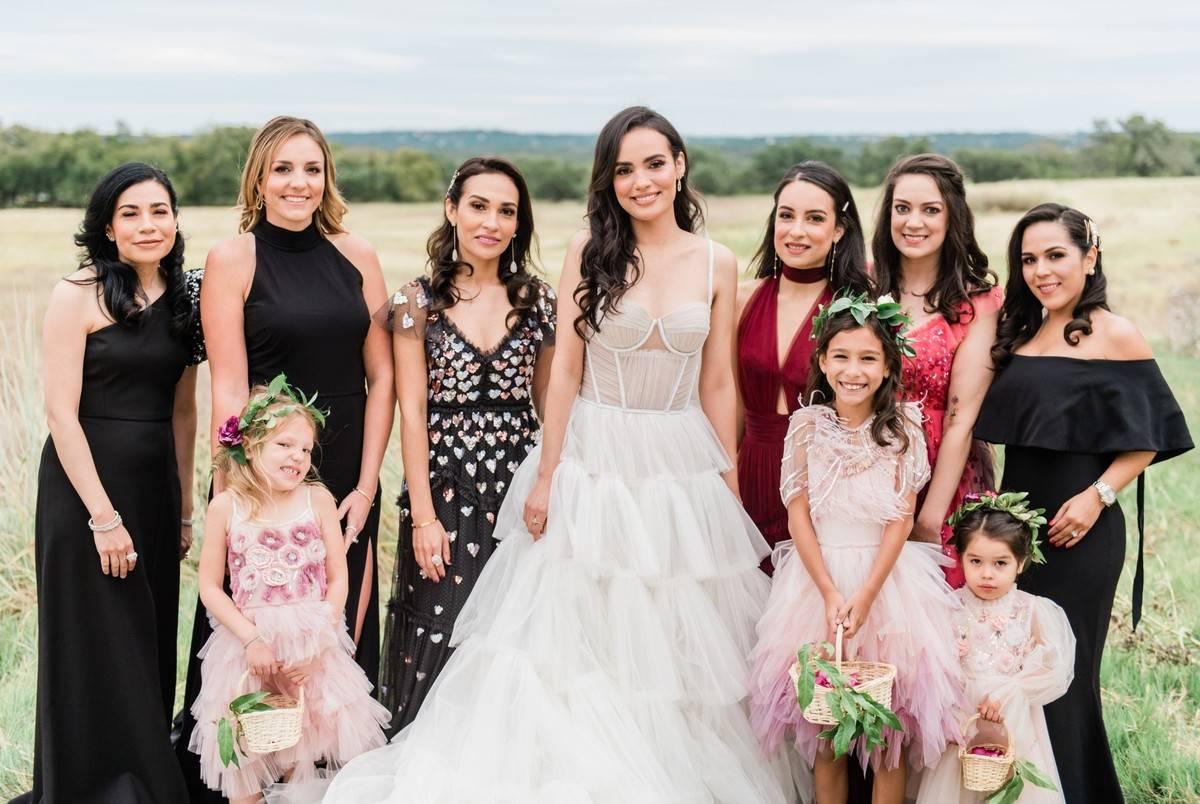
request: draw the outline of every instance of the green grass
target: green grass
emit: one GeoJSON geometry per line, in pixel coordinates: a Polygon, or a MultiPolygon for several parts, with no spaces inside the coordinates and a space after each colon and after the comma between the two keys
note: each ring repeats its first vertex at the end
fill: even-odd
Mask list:
{"type": "MultiPolygon", "coordinates": [[[[1122,579],[1102,672],[1107,721],[1119,771],[1130,802],[1183,802],[1199,800],[1200,780],[1200,559],[1195,538],[1200,519],[1200,454],[1191,453],[1150,470],[1147,491],[1147,579],[1145,617],[1135,636],[1129,625],[1129,586],[1136,546],[1131,489],[1121,499],[1130,518],[1128,571],[1122,579]]],[[[33,567],[33,519],[37,466],[44,437],[37,342],[44,299],[55,279],[69,272],[75,260],[69,237],[80,220],[76,210],[0,210],[0,556],[6,557],[0,571],[0,801],[28,788],[32,757],[36,648],[36,608],[33,567]]],[[[1002,277],[1004,244],[1022,206],[1047,199],[1079,205],[1100,223],[1113,308],[1132,317],[1154,341],[1161,365],[1194,430],[1200,431],[1200,359],[1166,354],[1164,321],[1171,298],[1182,290],[1200,287],[1200,179],[1017,182],[971,188],[980,239],[1002,277]]],[[[424,237],[438,219],[439,204],[357,206],[348,223],[377,247],[391,288],[422,270],[424,237]]],[[[711,199],[708,218],[711,235],[734,249],[744,266],[757,245],[770,204],[765,198],[711,199]]],[[[539,204],[536,209],[544,265],[554,278],[571,235],[583,223],[581,204],[539,204]]],[[[185,209],[180,222],[188,236],[189,266],[199,266],[208,247],[234,230],[235,217],[229,209],[185,209]]],[[[178,656],[186,657],[196,596],[194,558],[183,567],[178,656]]],[[[380,592],[387,595],[395,549],[395,508],[386,504],[380,531],[380,592]]],[[[395,432],[382,477],[386,497],[395,498],[402,471],[395,432]]],[[[874,207],[877,190],[855,191],[865,216],[874,207]]],[[[207,369],[202,369],[199,397],[202,422],[207,421],[207,369]]],[[[196,469],[197,501],[208,483],[205,469],[196,469]]],[[[205,437],[196,454],[209,454],[205,437]]],[[[185,664],[180,658],[180,694],[185,664]]]]}

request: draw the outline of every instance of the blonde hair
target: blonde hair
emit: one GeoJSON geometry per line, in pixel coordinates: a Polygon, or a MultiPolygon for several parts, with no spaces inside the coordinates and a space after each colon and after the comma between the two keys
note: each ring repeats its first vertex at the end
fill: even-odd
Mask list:
{"type": "Polygon", "coordinates": [[[304,134],[314,140],[321,149],[325,163],[325,185],[323,197],[315,216],[318,229],[327,236],[346,232],[341,223],[348,208],[336,185],[336,171],[330,146],[319,128],[310,120],[288,116],[277,116],[266,123],[253,137],[242,173],[238,202],[240,214],[239,232],[249,231],[263,219],[264,213],[260,206],[264,200],[261,186],[277,149],[293,136],[304,134]]]}
{"type": "MultiPolygon", "coordinates": [[[[274,422],[268,427],[252,427],[243,431],[241,446],[245,456],[245,463],[241,463],[228,448],[219,450],[215,459],[215,468],[225,474],[225,487],[248,506],[250,516],[258,513],[269,499],[271,494],[270,485],[257,466],[264,446],[274,431],[289,421],[298,417],[304,419],[312,428],[315,442],[320,433],[320,425],[309,408],[287,397],[281,397],[260,410],[257,420],[274,416],[274,422]]],[[[311,465],[303,483],[320,485],[321,481],[315,467],[311,465]]],[[[250,400],[262,394],[268,393],[268,387],[259,385],[251,389],[250,400]]]]}

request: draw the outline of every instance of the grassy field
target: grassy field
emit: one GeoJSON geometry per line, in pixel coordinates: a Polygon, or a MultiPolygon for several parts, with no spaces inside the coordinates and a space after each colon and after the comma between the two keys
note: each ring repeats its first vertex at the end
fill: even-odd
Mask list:
{"type": "MultiPolygon", "coordinates": [[[[1200,800],[1200,566],[1195,537],[1200,524],[1200,456],[1192,453],[1150,471],[1147,493],[1147,612],[1137,635],[1131,633],[1128,615],[1129,572],[1122,581],[1103,670],[1107,724],[1130,802],[1183,802],[1200,800]]],[[[37,338],[44,301],[52,284],[76,263],[71,237],[81,218],[77,210],[0,210],[0,465],[0,555],[7,557],[0,571],[0,800],[27,789],[31,764],[36,663],[36,604],[33,562],[33,510],[38,456],[46,433],[41,404],[37,338]]],[[[1003,280],[1006,239],[1020,213],[1037,202],[1053,200],[1076,206],[1093,216],[1100,228],[1113,308],[1133,318],[1154,342],[1162,366],[1194,429],[1200,429],[1200,358],[1170,353],[1166,344],[1168,315],[1186,293],[1200,289],[1200,179],[1019,182],[971,187],[980,240],[1003,280]]],[[[425,235],[439,220],[440,204],[356,206],[348,224],[378,249],[390,288],[423,270],[425,235]]],[[[709,233],[735,250],[744,268],[757,244],[771,203],[768,198],[711,199],[708,210],[709,233]]],[[[536,208],[543,266],[555,278],[568,240],[583,223],[580,204],[539,204],[536,208]]],[[[229,209],[184,209],[180,224],[188,239],[189,267],[199,267],[209,246],[233,232],[237,216],[229,209]]],[[[195,559],[184,566],[179,656],[186,654],[195,597],[195,559]]],[[[394,554],[395,511],[386,505],[381,530],[381,575],[388,579],[394,554]]],[[[384,471],[385,495],[399,489],[400,461],[395,436],[384,471]]],[[[868,188],[857,192],[860,210],[873,214],[878,191],[868,188]]],[[[201,421],[205,421],[207,379],[202,368],[201,421]]],[[[196,491],[207,485],[207,468],[197,467],[196,491]]],[[[1137,538],[1130,518],[1130,571],[1137,538]]],[[[1125,507],[1132,517],[1133,500],[1124,494],[1125,507]]]]}

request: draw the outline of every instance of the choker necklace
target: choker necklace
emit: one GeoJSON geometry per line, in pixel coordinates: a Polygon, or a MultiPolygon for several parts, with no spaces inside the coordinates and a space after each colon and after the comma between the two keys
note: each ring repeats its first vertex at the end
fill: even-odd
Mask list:
{"type": "Polygon", "coordinates": [[[812,284],[826,279],[826,274],[824,266],[805,269],[794,268],[784,265],[781,269],[782,276],[790,281],[803,284],[812,284]]]}

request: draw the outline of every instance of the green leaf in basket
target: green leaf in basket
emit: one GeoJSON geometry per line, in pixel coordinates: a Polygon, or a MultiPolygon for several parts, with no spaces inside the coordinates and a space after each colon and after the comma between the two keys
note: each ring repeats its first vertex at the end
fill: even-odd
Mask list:
{"type": "Polygon", "coordinates": [[[836,733],[836,725],[825,729],[818,733],[818,739],[828,741],[832,741],[836,733]]]}
{"type": "Polygon", "coordinates": [[[258,705],[268,697],[270,693],[264,690],[243,694],[230,702],[229,708],[236,716],[251,711],[260,711],[262,710],[252,708],[258,705]]]}
{"type": "Polygon", "coordinates": [[[1053,781],[1031,762],[1024,760],[1016,760],[1014,774],[1019,774],[1025,781],[1042,788],[1050,790],[1058,790],[1053,781]]]}
{"type": "Polygon", "coordinates": [[[849,752],[849,748],[858,730],[856,722],[851,720],[844,720],[839,723],[833,743],[834,753],[835,759],[845,755],[849,752]]]}
{"type": "Polygon", "coordinates": [[[985,799],[985,804],[1014,804],[1020,797],[1024,789],[1024,779],[1018,774],[1014,773],[1013,777],[1004,785],[985,799]]]}
{"type": "Polygon", "coordinates": [[[232,728],[229,719],[223,718],[218,723],[217,734],[219,757],[223,765],[227,768],[231,763],[240,768],[240,763],[237,759],[232,728]]]}
{"type": "Polygon", "coordinates": [[[802,711],[810,705],[813,698],[815,686],[815,677],[810,667],[811,645],[805,645],[798,651],[797,656],[799,670],[796,683],[796,693],[799,706],[802,711]]]}

